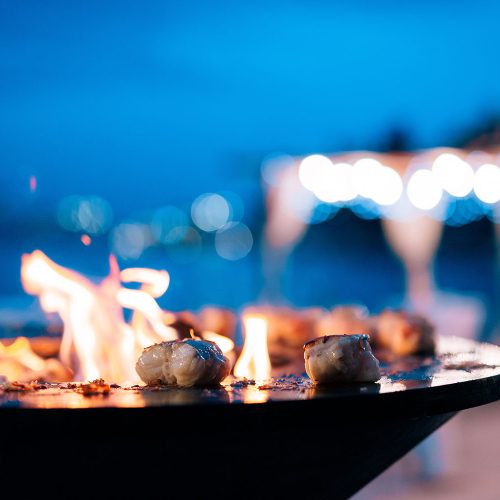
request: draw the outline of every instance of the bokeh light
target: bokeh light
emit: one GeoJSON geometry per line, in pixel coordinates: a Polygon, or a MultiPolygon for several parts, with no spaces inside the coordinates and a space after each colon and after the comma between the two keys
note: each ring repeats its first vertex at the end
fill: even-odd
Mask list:
{"type": "Polygon", "coordinates": [[[479,167],[474,176],[474,193],[483,203],[493,204],[500,201],[500,169],[497,165],[491,164],[484,164],[479,167]]]}
{"type": "Polygon", "coordinates": [[[340,208],[340,204],[324,203],[319,202],[315,206],[313,210],[309,212],[309,218],[306,222],[310,224],[319,224],[333,218],[336,215],[340,208]]]}
{"type": "Polygon", "coordinates": [[[433,171],[425,169],[419,169],[413,173],[408,182],[407,187],[407,194],[410,201],[416,208],[423,210],[430,210],[436,207],[442,199],[443,191],[440,184],[433,171]]]}
{"type": "Polygon", "coordinates": [[[218,231],[215,236],[215,248],[218,255],[225,259],[235,261],[243,258],[251,251],[253,244],[253,238],[250,229],[244,224],[231,222],[222,229],[218,231]]]}
{"type": "Polygon", "coordinates": [[[80,240],[84,246],[90,246],[92,242],[92,241],[91,237],[87,234],[83,234],[80,238],[80,240]]]}
{"type": "Polygon", "coordinates": [[[30,192],[33,193],[37,190],[37,187],[38,183],[37,178],[35,175],[31,175],[29,179],[29,184],[30,192]]]}
{"type": "Polygon", "coordinates": [[[432,166],[432,170],[439,182],[442,188],[450,194],[456,197],[465,197],[472,191],[474,183],[474,173],[472,167],[465,161],[453,154],[446,153],[438,156],[434,161],[432,166]]]}
{"type": "Polygon", "coordinates": [[[357,196],[357,191],[353,183],[352,166],[346,163],[336,163],[331,165],[320,173],[313,191],[317,198],[322,201],[328,203],[332,203],[342,201],[349,201],[353,199],[357,196]]]}
{"type": "Polygon", "coordinates": [[[350,209],[354,214],[363,219],[371,220],[376,218],[380,216],[380,207],[373,200],[365,198],[358,198],[348,205],[350,209]]]}
{"type": "Polygon", "coordinates": [[[88,197],[72,195],[65,198],[60,202],[57,212],[57,218],[60,226],[67,230],[75,232],[84,232],[93,235],[99,235],[104,233],[110,228],[113,218],[113,213],[110,204],[102,198],[97,196],[88,196],[88,197]]]}
{"type": "Polygon", "coordinates": [[[298,173],[301,184],[307,189],[315,193],[320,192],[323,188],[325,181],[328,182],[328,177],[331,173],[332,163],[327,157],[318,154],[314,154],[303,159],[300,164],[298,173]]]}
{"type": "Polygon", "coordinates": [[[371,188],[371,199],[380,205],[387,206],[394,205],[401,197],[403,190],[403,182],[399,173],[391,168],[384,166],[382,166],[373,180],[371,188]]]}
{"type": "Polygon", "coordinates": [[[353,181],[360,196],[368,199],[372,199],[373,191],[374,186],[378,183],[379,175],[384,166],[381,163],[375,159],[371,158],[362,158],[353,163],[353,181]]]}
{"type": "Polygon", "coordinates": [[[155,211],[152,218],[151,225],[152,232],[155,238],[160,242],[164,244],[171,244],[176,243],[184,238],[187,232],[189,225],[189,220],[187,214],[180,209],[174,206],[165,206],[155,211]]]}
{"type": "Polygon", "coordinates": [[[146,248],[151,244],[151,234],[148,226],[144,224],[129,222],[124,222],[115,227],[111,233],[110,237],[111,249],[113,253],[126,260],[138,259],[146,248]]]}
{"type": "Polygon", "coordinates": [[[458,227],[470,223],[483,217],[487,213],[488,209],[483,203],[474,196],[471,195],[464,198],[452,198],[448,204],[446,216],[446,222],[448,225],[458,227]]]}
{"type": "Polygon", "coordinates": [[[192,203],[191,214],[194,223],[202,230],[208,232],[213,232],[225,226],[230,219],[231,209],[227,200],[219,194],[211,193],[207,193],[200,196],[192,203]]]}
{"type": "Polygon", "coordinates": [[[334,166],[335,178],[338,200],[345,202],[350,201],[356,198],[358,194],[357,188],[354,183],[353,174],[353,169],[352,165],[345,163],[335,163],[334,166]]]}
{"type": "Polygon", "coordinates": [[[371,158],[363,158],[356,161],[353,166],[353,181],[356,189],[360,196],[375,201],[377,204],[387,206],[395,204],[401,197],[403,190],[403,183],[399,174],[393,169],[383,165],[375,159],[371,158]]]}

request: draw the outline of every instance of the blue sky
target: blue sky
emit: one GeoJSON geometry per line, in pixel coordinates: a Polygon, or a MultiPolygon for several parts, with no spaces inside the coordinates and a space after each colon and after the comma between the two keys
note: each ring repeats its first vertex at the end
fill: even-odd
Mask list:
{"type": "Polygon", "coordinates": [[[377,143],[392,126],[404,126],[411,134],[413,148],[443,144],[484,116],[500,109],[500,76],[498,26],[500,6],[497,2],[367,2],[277,1],[260,2],[80,2],[0,2],[0,198],[17,211],[30,210],[19,198],[32,174],[38,175],[40,201],[54,203],[67,194],[99,194],[110,200],[118,213],[192,199],[201,192],[222,189],[244,190],[258,181],[258,159],[274,150],[295,153],[366,147],[377,143]]]}

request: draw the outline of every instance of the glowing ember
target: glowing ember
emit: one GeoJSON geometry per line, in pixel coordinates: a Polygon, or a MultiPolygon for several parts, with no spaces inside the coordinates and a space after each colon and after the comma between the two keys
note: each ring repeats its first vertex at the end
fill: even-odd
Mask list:
{"type": "Polygon", "coordinates": [[[238,377],[244,377],[259,380],[264,380],[269,378],[271,373],[271,365],[268,352],[267,343],[267,322],[265,318],[258,316],[251,316],[249,315],[244,318],[245,336],[245,342],[240,357],[237,362],[234,369],[234,375],[238,377]]]}

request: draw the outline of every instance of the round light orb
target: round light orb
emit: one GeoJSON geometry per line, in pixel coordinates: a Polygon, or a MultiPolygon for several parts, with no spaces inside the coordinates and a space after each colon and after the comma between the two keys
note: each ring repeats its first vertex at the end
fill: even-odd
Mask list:
{"type": "Polygon", "coordinates": [[[487,163],[479,167],[474,176],[474,193],[483,203],[493,204],[500,201],[500,168],[496,165],[487,163]]]}
{"type": "Polygon", "coordinates": [[[410,178],[407,185],[407,196],[411,203],[417,208],[423,210],[430,210],[436,207],[442,199],[443,191],[439,181],[433,171],[425,169],[421,169],[414,172],[410,178]]]}
{"type": "Polygon", "coordinates": [[[244,224],[231,222],[215,234],[215,248],[218,255],[225,259],[233,261],[242,259],[251,251],[253,244],[253,238],[250,229],[244,224]]]}
{"type": "Polygon", "coordinates": [[[327,203],[345,202],[350,201],[357,197],[358,193],[353,181],[353,173],[352,166],[347,163],[336,163],[331,165],[321,173],[321,181],[314,187],[313,192],[320,201],[327,203]]]}
{"type": "Polygon", "coordinates": [[[377,160],[373,158],[362,158],[353,163],[353,181],[356,190],[360,196],[369,199],[373,199],[374,193],[379,191],[380,177],[380,173],[385,167],[377,160]]]}
{"type": "Polygon", "coordinates": [[[230,219],[231,211],[230,205],[224,197],[218,194],[212,193],[207,193],[200,196],[193,202],[191,210],[191,215],[194,223],[202,230],[208,232],[213,232],[225,226],[230,219]]]}
{"type": "Polygon", "coordinates": [[[358,191],[354,182],[354,177],[353,166],[347,163],[337,163],[333,165],[335,174],[338,196],[339,201],[343,201],[344,202],[354,200],[358,195],[358,191]]]}
{"type": "Polygon", "coordinates": [[[373,201],[380,205],[387,206],[393,205],[400,199],[403,192],[403,182],[399,173],[390,167],[382,166],[377,172],[376,176],[372,181],[372,192],[371,197],[373,201]]]}
{"type": "Polygon", "coordinates": [[[442,188],[453,196],[460,198],[467,196],[472,191],[474,184],[474,172],[471,166],[465,161],[453,154],[445,153],[438,156],[433,162],[432,169],[442,188]]]}
{"type": "Polygon", "coordinates": [[[322,185],[325,181],[333,164],[330,159],[325,156],[319,154],[315,154],[306,157],[301,161],[298,174],[301,184],[307,189],[314,192],[319,189],[320,191],[322,185]]]}
{"type": "Polygon", "coordinates": [[[141,255],[148,245],[147,230],[145,225],[132,223],[122,223],[114,228],[111,234],[111,248],[113,253],[126,260],[138,259],[141,255]]]}

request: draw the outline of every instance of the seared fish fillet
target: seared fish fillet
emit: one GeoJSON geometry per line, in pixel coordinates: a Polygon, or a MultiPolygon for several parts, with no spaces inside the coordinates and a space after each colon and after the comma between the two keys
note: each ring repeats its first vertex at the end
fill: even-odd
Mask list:
{"type": "Polygon", "coordinates": [[[380,378],[379,363],[372,353],[369,341],[369,336],[364,334],[356,334],[352,335],[333,335],[321,337],[309,342],[304,345],[305,368],[308,375],[314,383],[357,382],[375,382],[380,378]]]}
{"type": "Polygon", "coordinates": [[[148,384],[160,383],[170,385],[175,385],[184,387],[214,385],[219,384],[229,373],[231,368],[229,360],[215,343],[203,340],[185,339],[163,342],[146,348],[137,361],[136,370],[141,379],[148,384]]]}

